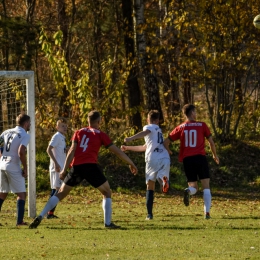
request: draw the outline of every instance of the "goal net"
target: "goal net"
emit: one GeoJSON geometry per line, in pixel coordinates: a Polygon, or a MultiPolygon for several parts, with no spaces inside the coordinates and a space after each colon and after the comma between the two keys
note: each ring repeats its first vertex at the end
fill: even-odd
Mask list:
{"type": "Polygon", "coordinates": [[[29,133],[30,135],[30,141],[27,148],[27,156],[28,178],[28,183],[27,181],[28,189],[28,216],[34,218],[36,215],[36,172],[35,149],[35,106],[34,73],[33,71],[0,71],[0,130],[1,134],[4,130],[16,127],[16,116],[23,112],[30,116],[31,120],[31,125],[29,133]]]}

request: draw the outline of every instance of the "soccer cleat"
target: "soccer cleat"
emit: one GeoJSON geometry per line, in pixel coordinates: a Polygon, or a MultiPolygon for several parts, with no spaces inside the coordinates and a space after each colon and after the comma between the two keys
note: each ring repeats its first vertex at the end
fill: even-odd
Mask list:
{"type": "Polygon", "coordinates": [[[185,205],[185,206],[189,206],[190,198],[190,192],[188,188],[187,187],[184,191],[184,196],[183,201],[185,205]]]}
{"type": "Polygon", "coordinates": [[[153,215],[152,214],[148,214],[145,220],[152,220],[153,219],[153,215]]]}
{"type": "Polygon", "coordinates": [[[47,219],[55,219],[59,218],[59,217],[53,214],[47,214],[47,219]]]}
{"type": "Polygon", "coordinates": [[[20,222],[22,223],[17,223],[16,226],[27,226],[29,224],[26,222],[20,222]]]}
{"type": "Polygon", "coordinates": [[[40,217],[39,215],[38,218],[37,216],[29,226],[30,230],[31,229],[37,228],[40,223],[41,223],[42,219],[41,215],[40,217]]]}
{"type": "Polygon", "coordinates": [[[111,222],[110,224],[105,224],[105,228],[116,229],[122,228],[120,227],[122,226],[115,225],[115,224],[111,222]]]}
{"type": "Polygon", "coordinates": [[[206,213],[204,218],[206,219],[210,219],[211,217],[209,212],[206,213]]]}
{"type": "Polygon", "coordinates": [[[162,182],[163,180],[162,191],[163,193],[167,193],[169,189],[169,181],[167,177],[165,176],[164,175],[162,182]]]}

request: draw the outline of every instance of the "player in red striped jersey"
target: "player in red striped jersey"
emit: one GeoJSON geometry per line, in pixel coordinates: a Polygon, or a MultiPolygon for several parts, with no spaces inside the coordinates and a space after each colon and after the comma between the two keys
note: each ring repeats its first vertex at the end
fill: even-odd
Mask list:
{"type": "Polygon", "coordinates": [[[46,213],[57,205],[58,202],[66,197],[73,188],[85,180],[102,193],[103,197],[102,205],[104,213],[104,226],[108,228],[118,228],[120,227],[111,222],[112,212],[112,207],[111,192],[109,184],[101,169],[97,166],[97,160],[99,149],[103,145],[123,161],[129,164],[130,169],[133,174],[137,174],[137,169],[135,165],[129,157],[117,147],[113,144],[108,135],[100,130],[101,117],[98,111],[91,111],[88,115],[88,120],[89,126],[81,129],[75,132],[72,138],[72,144],[68,152],[63,170],[60,173],[60,179],[64,181],[59,191],[56,195],[51,197],[38,217],[36,217],[30,225],[29,228],[36,228],[41,222],[46,213]],[[71,164],[71,170],[67,175],[67,169],[71,164]]]}
{"type": "Polygon", "coordinates": [[[186,117],[186,121],[181,124],[174,129],[164,141],[164,145],[170,154],[169,144],[174,141],[180,140],[179,162],[183,162],[184,168],[185,173],[189,187],[185,189],[184,194],[184,203],[187,207],[189,204],[190,195],[193,195],[197,192],[198,188],[197,180],[200,179],[203,191],[204,206],[204,210],[205,218],[210,219],[211,196],[210,187],[210,178],[208,164],[206,157],[205,146],[205,138],[207,139],[214,159],[217,164],[219,164],[219,159],[217,155],[215,145],[213,140],[209,129],[205,122],[196,121],[196,111],[195,106],[191,104],[188,104],[183,107],[183,112],[186,117]]]}

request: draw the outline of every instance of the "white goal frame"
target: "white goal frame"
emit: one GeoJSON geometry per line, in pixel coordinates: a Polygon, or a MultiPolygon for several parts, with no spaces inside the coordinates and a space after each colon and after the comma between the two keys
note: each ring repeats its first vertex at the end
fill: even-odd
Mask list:
{"type": "Polygon", "coordinates": [[[32,218],[36,217],[36,167],[35,132],[35,99],[34,76],[34,71],[0,71],[0,79],[9,79],[7,80],[16,79],[25,79],[26,83],[26,93],[27,113],[30,117],[31,121],[30,131],[29,132],[30,136],[30,140],[27,149],[27,156],[28,178],[28,216],[32,218]]]}

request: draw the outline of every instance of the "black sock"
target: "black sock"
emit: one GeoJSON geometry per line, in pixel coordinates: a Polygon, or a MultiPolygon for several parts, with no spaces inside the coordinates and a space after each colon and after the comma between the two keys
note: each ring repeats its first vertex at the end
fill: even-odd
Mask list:
{"type": "Polygon", "coordinates": [[[21,199],[17,200],[17,224],[21,224],[23,222],[25,207],[25,200],[19,200],[21,199]]]}
{"type": "Polygon", "coordinates": [[[3,199],[0,199],[0,210],[1,212],[1,208],[4,201],[3,199]]]}
{"type": "MultiPolygon", "coordinates": [[[[58,191],[56,189],[52,189],[50,195],[49,199],[53,196],[57,194],[58,191]]],[[[55,207],[48,212],[48,213],[51,212],[53,214],[56,208],[56,205],[55,207]]]]}
{"type": "Polygon", "coordinates": [[[153,205],[154,195],[154,191],[152,190],[147,190],[146,193],[146,202],[147,210],[148,214],[153,215],[152,212],[153,205]]]}

